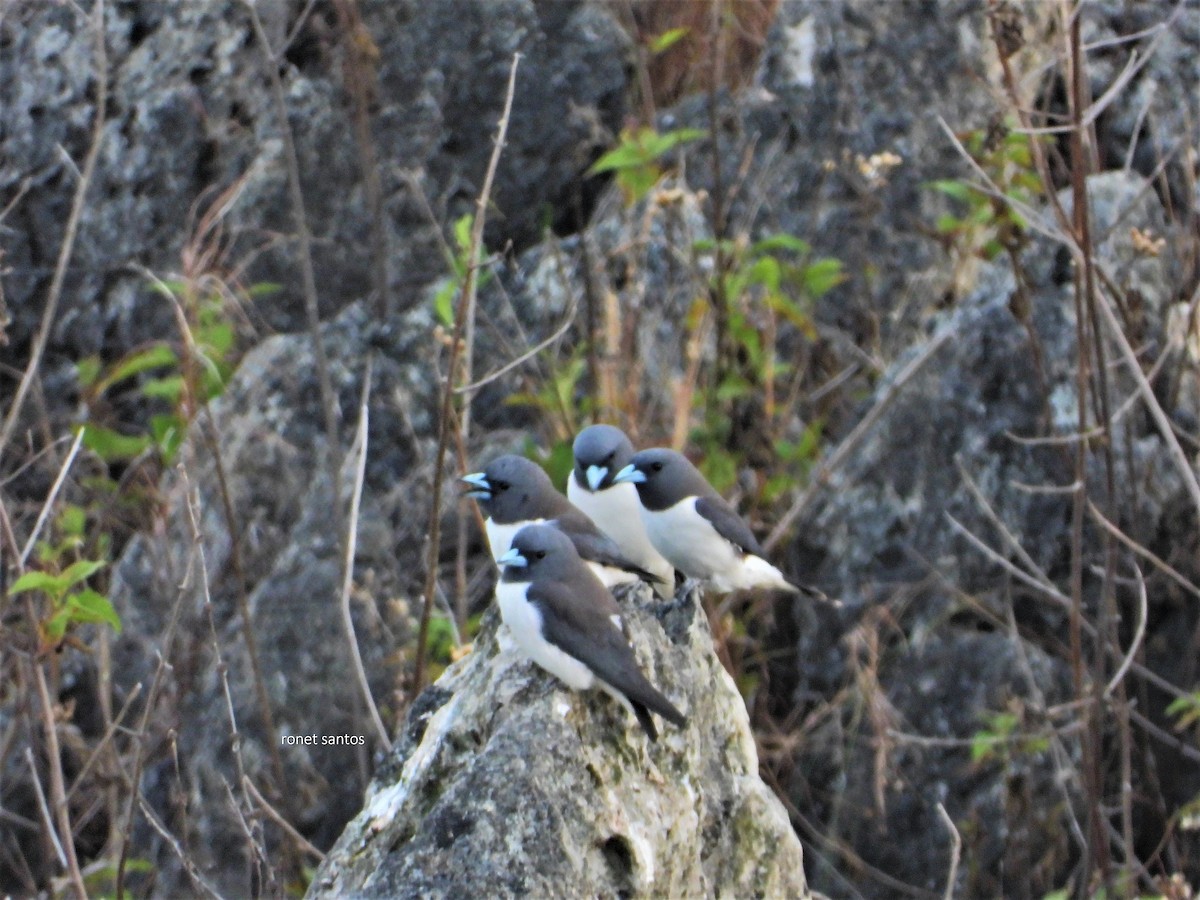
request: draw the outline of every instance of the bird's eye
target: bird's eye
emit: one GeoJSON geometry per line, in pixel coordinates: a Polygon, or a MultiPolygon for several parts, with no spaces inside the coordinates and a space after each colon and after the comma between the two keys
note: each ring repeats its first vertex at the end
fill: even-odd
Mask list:
{"type": "Polygon", "coordinates": [[[495,483],[495,487],[497,491],[501,492],[505,491],[509,488],[509,484],[507,482],[499,481],[495,483]]]}
{"type": "Polygon", "coordinates": [[[654,462],[651,467],[654,472],[658,472],[662,470],[664,464],[660,462],[654,462]]]}
{"type": "Polygon", "coordinates": [[[535,558],[540,559],[544,559],[546,555],[546,551],[539,551],[535,553],[535,558]]]}
{"type": "Polygon", "coordinates": [[[615,454],[615,450],[609,453],[605,456],[603,461],[606,463],[611,463],[613,459],[615,454]]]}

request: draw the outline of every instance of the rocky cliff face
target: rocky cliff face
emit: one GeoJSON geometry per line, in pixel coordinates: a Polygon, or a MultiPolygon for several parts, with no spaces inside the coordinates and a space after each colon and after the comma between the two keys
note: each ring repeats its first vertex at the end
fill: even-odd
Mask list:
{"type": "MultiPolygon", "coordinates": [[[[690,356],[686,317],[712,274],[692,267],[695,241],[711,240],[712,144],[736,195],[728,213],[736,235],[796,235],[843,262],[850,277],[811,309],[816,338],[781,343],[781,360],[822,387],[788,411],[795,426],[823,416],[832,447],[878,402],[888,408],[813,493],[780,557],[845,602],[838,610],[800,600],[774,608],[769,677],[754,699],[787,728],[769,758],[810,839],[845,855],[809,856],[809,884],[834,894],[893,897],[895,880],[941,894],[951,842],[936,809],[941,802],[962,832],[961,893],[1042,895],[1067,883],[1079,852],[1067,811],[1078,801],[1077,758],[1034,741],[977,762],[970,744],[998,712],[1017,717],[1023,734],[1044,738],[1071,697],[1063,610],[986,559],[949,518],[1016,558],[997,520],[1047,578],[1064,584],[1070,552],[1064,449],[1021,439],[1074,431],[1076,410],[1071,258],[1036,234],[1021,251],[1027,318],[1011,268],[979,264],[963,279],[930,227],[951,205],[926,182],[968,174],[937,119],[959,133],[1003,121],[983,3],[795,0],[781,4],[762,67],[745,91],[722,101],[716,138],[684,146],[688,164],[653,203],[628,211],[611,190],[582,234],[539,242],[543,222],[563,226],[597,146],[612,144],[631,77],[610,5],[581,2],[359,2],[378,55],[367,86],[382,185],[390,317],[373,313],[369,210],[352,123],[353,90],[333,4],[258,3],[274,46],[283,76],[314,244],[325,341],[345,451],[351,446],[366,359],[375,352],[370,438],[352,612],[374,693],[388,712],[403,707],[430,479],[440,352],[427,288],[446,271],[440,240],[477,194],[512,52],[524,53],[489,233],[489,249],[514,248],[480,297],[476,372],[492,371],[576,315],[568,342],[582,335],[581,296],[607,296],[635,348],[627,388],[648,415],[668,417],[690,356]],[[937,346],[901,390],[890,389],[933,338],[937,346]],[[871,157],[885,152],[900,163],[872,172],[871,157]]],[[[307,839],[332,850],[312,892],[556,890],[564,882],[598,894],[803,893],[798,846],[759,781],[741,703],[712,657],[704,622],[687,602],[658,609],[629,598],[639,657],[693,720],[652,747],[604,696],[574,697],[516,657],[488,621],[472,654],[422,697],[381,769],[370,754],[271,746],[245,650],[238,596],[244,591],[278,733],[372,734],[349,671],[336,603],[340,564],[330,510],[347,499],[351,470],[329,475],[310,337],[303,333],[297,252],[276,114],[243,4],[108,3],[109,107],[103,147],[40,379],[21,426],[32,460],[6,456],[0,487],[23,539],[58,468],[51,447],[81,413],[75,361],[92,352],[110,361],[147,340],[178,340],[169,309],[129,264],[173,272],[212,190],[241,184],[227,217],[232,261],[249,263],[244,280],[283,285],[249,309],[248,354],[212,414],[227,483],[199,426],[155,497],[162,511],[115,563],[111,594],[126,627],[113,643],[115,708],[171,661],[148,731],[140,795],[218,889],[236,897],[252,886],[242,823],[260,811],[230,798],[237,779],[222,678],[228,676],[245,771],[307,839]],[[193,575],[201,545],[207,562],[214,628],[193,575]],[[169,611],[182,596],[183,627],[170,647],[162,639],[169,611]],[[187,490],[200,504],[197,535],[188,526],[187,490]]],[[[1103,97],[1136,49],[1145,59],[1094,122],[1101,175],[1091,180],[1100,258],[1129,298],[1130,335],[1185,441],[1200,420],[1195,355],[1164,327],[1195,288],[1165,209],[1195,230],[1194,97],[1200,75],[1200,15],[1195,4],[1093,2],[1081,5],[1093,97],[1103,97]],[[1168,245],[1160,257],[1134,247],[1131,228],[1168,245]]],[[[96,93],[84,20],[69,5],[27,2],[0,12],[0,312],[15,360],[28,354],[86,147],[96,93]]],[[[1195,514],[1160,438],[1135,401],[1113,435],[1129,534],[1197,583],[1195,514]]],[[[1149,633],[1139,660],[1175,685],[1195,685],[1195,598],[1147,565],[1149,633]]],[[[1158,729],[1137,752],[1163,807],[1138,810],[1155,827],[1200,790],[1193,748],[1174,738],[1163,694],[1139,680],[1139,709],[1158,729]]],[[[503,402],[531,385],[517,370],[477,394],[472,456],[521,448],[538,416],[503,402]]],[[[64,701],[80,698],[69,731],[80,766],[101,735],[88,656],[64,653],[64,701]]],[[[138,816],[131,856],[151,862],[162,894],[194,886],[164,834],[138,816]]],[[[23,759],[7,742],[1,805],[35,822],[41,817],[23,759]]],[[[56,869],[32,830],[0,817],[4,848],[24,841],[43,881],[56,869]]],[[[710,125],[704,97],[662,112],[660,129],[710,125]]],[[[1122,402],[1133,390],[1119,364],[1111,382],[1122,402]]],[[[271,827],[264,844],[282,857],[291,844],[271,827]]],[[[6,693],[2,731],[24,714],[6,693]]],[[[1134,613],[1127,602],[1117,638],[1127,647],[1134,613]]],[[[486,575],[470,581],[471,599],[486,603],[486,575]]],[[[1047,24],[1028,4],[1027,37],[1047,24]]],[[[142,406],[120,420],[144,428],[142,406]]]]}
{"type": "Polygon", "coordinates": [[[637,588],[622,598],[632,642],[646,673],[690,718],[684,730],[664,724],[658,743],[648,743],[630,714],[602,693],[575,694],[524,659],[493,610],[488,613],[471,655],[454,665],[419,698],[398,741],[371,784],[362,812],[350,823],[315,875],[308,897],[349,896],[410,898],[475,896],[684,897],[807,897],[800,844],[780,803],[759,778],[755,746],[742,698],[717,658],[698,596],[684,593],[669,604],[658,603],[647,589],[637,588]]]}

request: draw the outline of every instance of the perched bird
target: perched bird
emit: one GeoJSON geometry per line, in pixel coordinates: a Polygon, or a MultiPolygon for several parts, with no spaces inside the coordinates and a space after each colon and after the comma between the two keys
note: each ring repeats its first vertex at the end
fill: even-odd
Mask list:
{"type": "Polygon", "coordinates": [[[654,588],[661,597],[669,599],[674,589],[675,569],[654,547],[641,520],[637,490],[632,483],[614,483],[615,476],[632,458],[635,449],[623,431],[611,425],[597,424],[584,429],[577,436],[573,444],[574,466],[567,484],[567,497],[619,546],[627,558],[659,579],[654,588]]]}
{"type": "Polygon", "coordinates": [[[465,495],[476,498],[485,516],[485,526],[492,555],[497,562],[507,552],[516,533],[529,524],[550,523],[570,537],[579,555],[607,587],[639,580],[655,581],[658,577],[639,566],[622,552],[619,546],[555,489],[548,475],[535,462],[516,455],[503,455],[494,460],[481,472],[468,474],[461,479],[471,486],[465,495]]]}
{"type": "Polygon", "coordinates": [[[782,573],[765,559],[765,552],[747,525],[686,457],[670,449],[656,448],[637,452],[613,480],[618,483],[633,483],[638,491],[640,513],[650,540],[662,555],[689,578],[708,581],[719,591],[725,592],[762,587],[794,592],[807,590],[786,580],[782,573]]]}
{"type": "Polygon", "coordinates": [[[501,556],[502,575],[495,590],[500,612],[516,643],[535,663],[577,691],[599,686],[632,712],[651,741],[658,737],[651,710],[678,727],[686,725],[686,717],[644,677],[622,632],[620,606],[580,558],[571,540],[562,531],[547,525],[532,525],[522,528],[513,539],[511,548],[501,556]]]}

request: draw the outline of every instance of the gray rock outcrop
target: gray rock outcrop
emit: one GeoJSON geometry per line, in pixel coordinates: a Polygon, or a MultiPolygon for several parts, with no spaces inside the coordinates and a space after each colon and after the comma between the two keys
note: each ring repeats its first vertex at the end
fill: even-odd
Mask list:
{"type": "Polygon", "coordinates": [[[455,664],[416,701],[403,734],[371,784],[362,812],[350,823],[313,878],[308,897],[446,898],[471,896],[678,897],[800,898],[807,896],[800,844],[779,801],[760,780],[755,745],[742,699],[716,655],[697,595],[683,593],[668,605],[655,601],[648,590],[636,589],[623,598],[631,641],[647,676],[690,717],[684,730],[663,723],[658,743],[648,743],[631,715],[600,691],[576,695],[528,661],[516,649],[494,610],[488,613],[471,655],[455,664]]]}
{"type": "MultiPolygon", "coordinates": [[[[838,612],[796,603],[778,638],[794,642],[796,666],[775,669],[797,703],[854,682],[846,707],[811,732],[794,757],[792,801],[839,825],[837,834],[875,868],[931,891],[940,890],[951,840],[936,812],[940,802],[961,829],[969,870],[959,869],[960,887],[968,897],[1049,891],[1074,853],[1065,809],[1078,799],[1079,784],[1063,777],[1064,759],[1046,737],[1055,731],[1047,711],[1072,697],[1069,658],[1059,642],[1066,639],[1067,609],[1007,574],[967,539],[965,531],[1024,568],[998,523],[1047,578],[1064,585],[1070,556],[1070,494],[1049,487],[1071,484],[1073,459],[1064,444],[1025,438],[1077,432],[1075,321],[1071,272],[1051,244],[1034,242],[1021,259],[1032,308],[1028,328],[1011,311],[1018,287],[1008,265],[984,265],[973,293],[935,321],[930,343],[898,359],[873,395],[872,403],[889,394],[897,374],[929,347],[928,359],[890,399],[886,411],[813,500],[799,527],[798,553],[812,561],[813,578],[845,602],[838,612]],[[971,739],[989,731],[995,714],[1011,715],[1022,734],[1042,735],[979,761],[971,758],[971,739]],[[887,620],[898,622],[906,639],[889,645],[887,620]],[[859,704],[870,704],[874,714],[855,720],[859,704]],[[878,654],[876,669],[866,649],[873,640],[878,654]]],[[[1142,340],[1162,347],[1176,260],[1135,251],[1130,229],[1161,234],[1166,226],[1159,203],[1142,177],[1113,171],[1088,180],[1098,261],[1131,299],[1130,319],[1143,324],[1142,340]]],[[[1194,551],[1169,537],[1193,532],[1193,513],[1176,466],[1139,403],[1114,422],[1117,503],[1128,512],[1131,534],[1178,567],[1194,568],[1194,551]]],[[[1146,659],[1157,672],[1177,672],[1190,629],[1169,628],[1146,659]]],[[[1085,545],[1085,602],[1095,615],[1103,545],[1089,520],[1085,545]]],[[[1196,782],[1160,746],[1163,785],[1182,802],[1196,782]]],[[[1161,575],[1150,573],[1152,616],[1173,616],[1171,594],[1161,575]]],[[[1126,400],[1136,390],[1125,366],[1110,371],[1112,397],[1126,400]]],[[[1093,456],[1087,474],[1093,498],[1106,496],[1104,466],[1093,456]]],[[[833,889],[832,872],[811,872],[814,883],[833,889]]],[[[867,895],[890,896],[890,888],[875,884],[867,895]]],[[[1132,606],[1122,606],[1125,624],[1137,619],[1132,606]]]]}

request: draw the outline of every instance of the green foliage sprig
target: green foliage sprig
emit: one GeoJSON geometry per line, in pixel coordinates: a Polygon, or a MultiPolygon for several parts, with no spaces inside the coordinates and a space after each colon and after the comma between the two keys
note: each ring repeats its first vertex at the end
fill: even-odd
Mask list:
{"type": "Polygon", "coordinates": [[[659,160],[679,145],[704,137],[707,133],[701,129],[683,128],[661,133],[648,125],[635,128],[627,128],[622,131],[618,146],[601,156],[588,170],[587,175],[596,175],[612,171],[624,197],[626,205],[630,206],[644,198],[663,176],[664,170],[659,160]]]}

